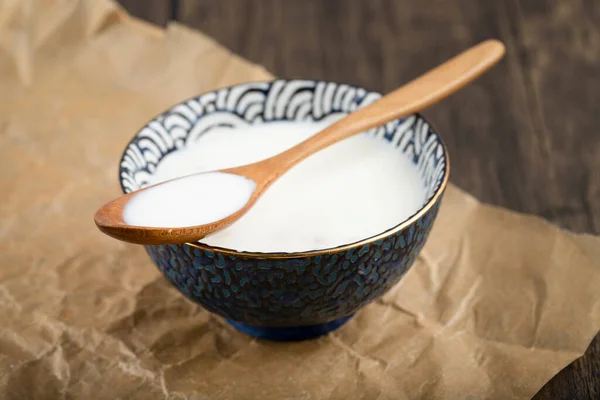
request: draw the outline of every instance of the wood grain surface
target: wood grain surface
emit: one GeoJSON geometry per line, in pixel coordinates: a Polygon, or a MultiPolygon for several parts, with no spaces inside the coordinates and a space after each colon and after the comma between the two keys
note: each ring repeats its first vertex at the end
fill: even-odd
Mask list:
{"type": "MultiPolygon", "coordinates": [[[[579,232],[600,233],[600,78],[600,0],[507,0],[503,1],[441,0],[221,0],[121,0],[132,14],[160,24],[175,19],[208,34],[233,51],[265,67],[280,77],[306,77],[348,82],[383,92],[390,91],[471,45],[488,38],[498,38],[507,45],[507,56],[494,70],[450,98],[424,112],[445,138],[453,161],[451,181],[486,202],[543,217],[563,227],[579,232]]],[[[534,399],[600,399],[600,334],[582,358],[571,364],[540,390],[534,399]]]]}

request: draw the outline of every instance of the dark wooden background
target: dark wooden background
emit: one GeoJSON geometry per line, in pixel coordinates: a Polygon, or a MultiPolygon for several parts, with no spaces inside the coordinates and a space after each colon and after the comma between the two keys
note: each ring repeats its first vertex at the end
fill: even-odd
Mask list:
{"type": "MultiPolygon", "coordinates": [[[[353,83],[382,92],[387,92],[479,41],[496,37],[507,45],[507,56],[498,66],[475,83],[424,113],[443,134],[453,158],[452,181],[484,201],[519,211],[538,215],[574,231],[600,234],[600,0],[595,0],[419,0],[119,0],[131,14],[161,25],[176,20],[205,32],[233,51],[265,67],[278,76],[320,78],[353,83]]],[[[566,368],[538,393],[534,399],[600,399],[600,334],[582,358],[566,368]]]]}

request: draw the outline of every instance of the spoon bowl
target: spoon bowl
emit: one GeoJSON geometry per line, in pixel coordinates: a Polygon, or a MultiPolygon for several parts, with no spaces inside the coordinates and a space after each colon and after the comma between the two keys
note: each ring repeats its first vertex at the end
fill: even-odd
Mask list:
{"type": "MultiPolygon", "coordinates": [[[[195,232],[186,243],[166,243],[160,236],[161,229],[148,231],[155,244],[145,244],[144,248],[165,278],[187,298],[221,317],[238,330],[258,338],[283,341],[294,341],[314,338],[338,328],[363,307],[381,296],[400,281],[420,253],[435,222],[449,177],[449,158],[442,139],[419,113],[408,113],[385,124],[360,129],[418,166],[421,185],[414,190],[424,190],[422,206],[407,218],[400,220],[390,217],[391,228],[360,240],[333,247],[291,252],[243,251],[209,245],[195,240],[195,232]]],[[[124,195],[139,193],[154,181],[155,171],[170,159],[171,154],[192,146],[200,146],[209,142],[203,134],[225,124],[233,129],[260,126],[281,121],[329,124],[368,106],[381,98],[380,94],[347,84],[309,80],[278,80],[268,82],[253,82],[220,89],[181,102],[150,121],[133,138],[123,153],[120,164],[119,179],[124,195]]],[[[381,171],[403,177],[405,169],[381,171]]],[[[358,190],[365,190],[361,182],[356,181],[358,190]]]]}

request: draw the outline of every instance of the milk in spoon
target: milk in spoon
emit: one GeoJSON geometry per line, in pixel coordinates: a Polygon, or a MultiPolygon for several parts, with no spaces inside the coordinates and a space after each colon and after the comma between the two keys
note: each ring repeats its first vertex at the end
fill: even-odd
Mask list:
{"type": "Polygon", "coordinates": [[[132,197],[123,210],[123,220],[130,225],[166,228],[176,228],[207,224],[221,220],[233,214],[243,208],[249,200],[256,187],[256,183],[245,177],[228,173],[215,171],[181,177],[147,189],[132,197]]]}

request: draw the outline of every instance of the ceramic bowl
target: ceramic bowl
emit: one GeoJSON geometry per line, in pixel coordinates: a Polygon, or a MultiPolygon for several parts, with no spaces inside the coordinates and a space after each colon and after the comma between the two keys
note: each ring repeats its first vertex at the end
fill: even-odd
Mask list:
{"type": "MultiPolygon", "coordinates": [[[[417,165],[426,191],[426,200],[421,209],[406,221],[399,221],[397,226],[376,236],[335,248],[295,253],[274,253],[242,252],[195,243],[146,247],[147,252],[164,276],[185,296],[208,310],[225,318],[231,325],[252,336],[276,340],[302,340],[322,335],[342,325],[359,309],[380,296],[397,283],[411,266],[424,245],[434,222],[448,178],[449,168],[447,152],[441,139],[421,115],[413,115],[367,132],[397,149],[399,156],[408,157],[417,165]]],[[[202,143],[202,134],[212,127],[225,124],[235,127],[285,120],[314,121],[338,118],[379,98],[380,94],[347,84],[309,80],[277,80],[269,82],[246,83],[206,93],[179,103],[149,122],[132,139],[122,155],[119,177],[123,192],[127,193],[148,185],[147,179],[166,155],[193,143],[202,143]]]]}

